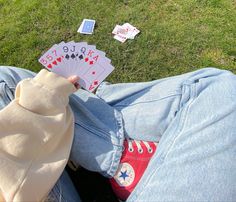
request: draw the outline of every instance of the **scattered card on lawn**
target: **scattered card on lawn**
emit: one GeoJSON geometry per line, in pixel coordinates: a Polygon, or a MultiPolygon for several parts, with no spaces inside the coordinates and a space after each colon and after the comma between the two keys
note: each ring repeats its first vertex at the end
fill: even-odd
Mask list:
{"type": "Polygon", "coordinates": [[[116,25],[112,32],[113,35],[114,33],[114,38],[119,41],[123,43],[128,39],[134,39],[136,35],[141,31],[137,29],[137,28],[132,25],[128,23],[126,23],[122,25],[116,25]]]}
{"type": "Polygon", "coordinates": [[[111,64],[111,60],[106,57],[104,52],[96,49],[96,46],[92,45],[89,45],[85,42],[81,42],[77,43],[73,41],[67,43],[63,42],[54,45],[40,57],[38,61],[45,67],[49,70],[57,74],[66,78],[70,76],[75,75],[79,76],[80,80],[79,81],[80,86],[87,90],[91,92],[115,69],[111,64]]]}
{"type": "Polygon", "coordinates": [[[94,29],[95,24],[95,20],[89,19],[84,19],[79,28],[77,31],[78,32],[84,34],[92,34],[94,29]]]}

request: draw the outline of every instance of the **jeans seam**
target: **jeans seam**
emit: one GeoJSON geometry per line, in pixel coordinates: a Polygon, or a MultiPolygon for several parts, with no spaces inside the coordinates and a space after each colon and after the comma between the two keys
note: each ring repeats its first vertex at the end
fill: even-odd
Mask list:
{"type": "Polygon", "coordinates": [[[117,114],[117,120],[116,125],[118,130],[117,130],[116,134],[118,133],[118,137],[116,136],[119,140],[120,141],[116,143],[119,145],[114,145],[114,148],[116,148],[115,152],[112,159],[110,169],[106,172],[113,176],[116,172],[118,168],[122,154],[123,149],[124,135],[124,131],[122,119],[122,115],[121,113],[119,117],[117,114]]]}
{"type": "Polygon", "coordinates": [[[166,153],[164,158],[162,159],[164,160],[166,159],[171,151],[173,146],[180,135],[183,129],[186,122],[187,116],[187,114],[192,103],[195,99],[196,95],[196,85],[194,84],[193,83],[190,87],[191,91],[190,92],[190,99],[188,105],[187,103],[186,109],[181,113],[184,113],[180,121],[179,127],[176,130],[177,135],[176,136],[168,149],[167,153],[166,153]]]}
{"type": "MultiPolygon", "coordinates": [[[[184,127],[184,123],[185,123],[187,117],[186,115],[192,102],[193,102],[196,95],[195,89],[196,91],[195,82],[193,85],[193,83],[191,84],[183,84],[184,89],[181,89],[184,91],[188,86],[190,89],[189,97],[190,95],[190,97],[185,106],[186,108],[181,110],[180,113],[181,118],[178,125],[173,130],[172,134],[174,133],[178,134],[174,137],[174,139],[170,144],[165,154],[160,154],[160,163],[153,172],[150,173],[150,175],[148,175],[147,180],[141,185],[143,186],[138,188],[141,190],[141,191],[132,196],[132,201],[136,201],[136,200],[142,193],[145,189],[141,188],[144,187],[149,183],[150,179],[161,167],[161,166],[170,152],[176,140],[179,136],[181,132],[184,127]]],[[[181,101],[180,102],[181,104],[181,101]]]]}

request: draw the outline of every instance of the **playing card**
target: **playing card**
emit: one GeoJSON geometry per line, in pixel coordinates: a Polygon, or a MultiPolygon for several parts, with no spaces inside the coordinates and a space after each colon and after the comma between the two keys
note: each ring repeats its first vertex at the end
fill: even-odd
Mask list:
{"type": "Polygon", "coordinates": [[[128,30],[119,25],[116,25],[112,32],[112,34],[116,34],[114,35],[119,34],[126,34],[128,30]]]}
{"type": "Polygon", "coordinates": [[[56,47],[57,51],[58,52],[62,54],[64,56],[62,65],[56,69],[51,70],[53,71],[53,72],[65,77],[67,77],[71,76],[71,69],[72,69],[74,64],[73,61],[73,55],[75,46],[74,48],[73,46],[74,42],[72,41],[67,43],[62,43],[58,46],[56,47]]]}
{"type": "Polygon", "coordinates": [[[115,34],[113,38],[123,43],[127,40],[127,37],[122,34],[116,34],[116,36],[115,34]]]}
{"type": "Polygon", "coordinates": [[[96,49],[96,46],[92,45],[89,45],[85,42],[81,42],[77,43],[73,41],[67,42],[69,43],[62,42],[58,44],[53,45],[39,60],[40,63],[49,70],[57,74],[66,78],[73,75],[76,75],[80,77],[79,83],[81,87],[91,92],[114,70],[114,67],[110,64],[111,60],[105,56],[105,52],[96,49]]]}
{"type": "Polygon", "coordinates": [[[54,46],[50,49],[52,53],[53,52],[56,52],[58,56],[59,54],[61,57],[61,61],[60,58],[58,62],[60,62],[60,63],[53,67],[52,67],[51,71],[60,75],[63,76],[68,76],[68,74],[66,75],[64,65],[65,67],[65,60],[64,53],[62,47],[64,46],[65,42],[62,42],[55,47],[54,46]]]}
{"type": "Polygon", "coordinates": [[[77,32],[79,32],[83,34],[92,34],[94,29],[95,24],[95,20],[88,19],[84,19],[77,32]]]}
{"type": "Polygon", "coordinates": [[[73,49],[74,53],[70,54],[72,55],[71,59],[70,59],[73,64],[70,72],[73,74],[76,74],[80,76],[80,78],[82,74],[81,70],[82,72],[81,68],[84,69],[84,63],[85,57],[87,53],[88,48],[90,48],[90,47],[95,49],[97,47],[86,44],[88,43],[83,42],[79,43],[70,44],[75,48],[73,49]]]}
{"type": "Polygon", "coordinates": [[[140,31],[135,27],[128,23],[126,23],[121,26],[126,30],[127,30],[127,38],[131,39],[135,39],[134,38],[140,31]]]}
{"type": "Polygon", "coordinates": [[[98,51],[92,47],[88,47],[85,53],[85,57],[83,61],[84,62],[84,66],[88,68],[96,64],[97,63],[104,62],[108,63],[110,62],[109,59],[106,58],[104,52],[98,51]]]}
{"type": "Polygon", "coordinates": [[[71,67],[71,72],[70,70],[71,75],[78,75],[77,72],[79,71],[77,71],[79,67],[79,65],[80,67],[82,62],[83,64],[84,57],[85,51],[86,53],[86,47],[89,45],[85,42],[79,42],[81,43],[76,43],[74,44],[75,48],[75,58],[74,56],[73,60],[74,64],[72,69],[71,67]]]}
{"type": "Polygon", "coordinates": [[[109,75],[114,69],[114,67],[110,64],[97,64],[96,68],[95,66],[89,69],[90,70],[86,72],[84,82],[85,80],[85,88],[91,92],[109,75]]]}
{"type": "Polygon", "coordinates": [[[137,28],[132,25],[128,23],[126,23],[122,25],[116,25],[112,32],[113,35],[114,33],[114,38],[119,41],[123,43],[128,39],[134,39],[136,35],[140,32],[137,28]]]}
{"type": "Polygon", "coordinates": [[[77,75],[81,78],[80,81],[80,85],[87,89],[88,87],[88,82],[91,82],[91,78],[88,78],[90,75],[88,72],[93,72],[93,74],[91,74],[93,77],[98,75],[99,70],[95,71],[102,64],[106,64],[107,66],[110,62],[110,59],[109,59],[105,57],[105,53],[96,49],[92,46],[88,45],[83,47],[82,46],[83,54],[83,59],[78,62],[76,67],[77,71],[74,73],[77,75]]]}
{"type": "Polygon", "coordinates": [[[54,68],[55,68],[61,64],[64,58],[62,54],[56,51],[58,50],[56,49],[58,45],[56,44],[50,48],[42,57],[40,57],[38,61],[44,66],[48,69],[50,70],[54,68]]]}

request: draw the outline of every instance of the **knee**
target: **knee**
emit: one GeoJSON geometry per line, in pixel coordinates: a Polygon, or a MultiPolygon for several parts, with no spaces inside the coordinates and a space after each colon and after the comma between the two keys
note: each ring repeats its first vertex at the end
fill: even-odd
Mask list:
{"type": "Polygon", "coordinates": [[[236,75],[235,75],[232,73],[227,71],[226,73],[221,75],[215,79],[215,81],[213,85],[219,92],[220,93],[227,92],[225,93],[235,94],[236,90],[236,75]]]}
{"type": "Polygon", "coordinates": [[[0,78],[4,76],[3,75],[5,76],[11,73],[10,72],[11,67],[7,66],[0,66],[0,78]]]}
{"type": "Polygon", "coordinates": [[[202,82],[201,85],[203,87],[205,85],[204,91],[205,89],[207,93],[206,95],[212,95],[213,99],[218,99],[214,101],[220,100],[224,100],[225,99],[229,101],[229,97],[231,101],[233,98],[234,102],[236,98],[236,75],[230,72],[224,72],[224,73],[217,76],[205,82],[206,83],[202,82]]]}

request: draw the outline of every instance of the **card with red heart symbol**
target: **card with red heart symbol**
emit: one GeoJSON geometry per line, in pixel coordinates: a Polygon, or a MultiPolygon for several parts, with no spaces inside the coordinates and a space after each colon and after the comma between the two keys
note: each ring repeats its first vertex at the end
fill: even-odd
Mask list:
{"type": "Polygon", "coordinates": [[[91,92],[96,89],[96,88],[115,68],[110,64],[111,60],[105,56],[106,54],[102,51],[96,49],[96,46],[92,45],[89,45],[85,42],[81,42],[77,43],[73,41],[67,43],[63,42],[54,45],[40,57],[38,61],[46,68],[51,71],[57,74],[66,78],[73,75],[79,76],[80,80],[79,81],[80,86],[85,89],[91,92]]]}

